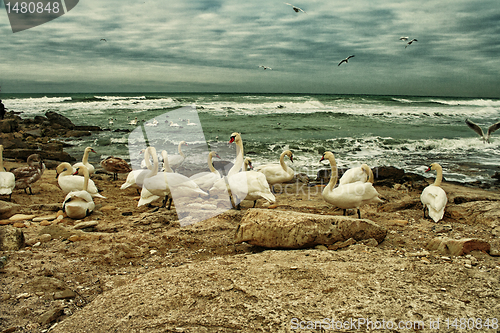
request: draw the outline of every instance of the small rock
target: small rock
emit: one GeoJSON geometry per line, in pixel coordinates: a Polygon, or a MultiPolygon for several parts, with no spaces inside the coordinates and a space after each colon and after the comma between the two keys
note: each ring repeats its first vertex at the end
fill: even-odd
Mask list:
{"type": "Polygon", "coordinates": [[[6,301],[10,299],[10,294],[4,293],[0,295],[0,301],[6,301]]]}
{"type": "Polygon", "coordinates": [[[46,226],[51,225],[51,222],[50,222],[46,220],[40,222],[40,226],[46,226]]]}
{"type": "Polygon", "coordinates": [[[17,251],[25,246],[25,240],[23,232],[20,230],[11,226],[2,226],[0,229],[0,251],[17,251]]]}
{"type": "Polygon", "coordinates": [[[55,300],[62,299],[69,299],[74,298],[76,297],[76,293],[70,289],[66,289],[62,291],[58,291],[54,293],[54,298],[55,300]]]}
{"type": "Polygon", "coordinates": [[[48,216],[36,217],[31,220],[34,222],[40,222],[53,220],[57,218],[57,215],[50,215],[48,216]]]}
{"type": "Polygon", "coordinates": [[[58,318],[63,315],[63,308],[56,308],[46,312],[42,315],[40,316],[39,321],[40,324],[45,325],[49,324],[50,322],[54,321],[58,318]]]}
{"type": "Polygon", "coordinates": [[[432,250],[436,250],[443,254],[455,256],[460,256],[468,253],[474,250],[489,252],[490,250],[490,245],[488,242],[478,239],[469,238],[461,239],[457,240],[446,237],[438,237],[431,240],[427,245],[427,249],[432,250]]]}
{"type": "Polygon", "coordinates": [[[15,214],[9,218],[9,220],[14,221],[19,221],[30,220],[34,218],[35,216],[36,215],[19,214],[15,214]]]}
{"type": "Polygon", "coordinates": [[[71,235],[68,239],[69,241],[74,242],[79,241],[80,239],[80,237],[76,235],[71,235]]]}
{"type": "Polygon", "coordinates": [[[470,264],[464,264],[464,267],[470,269],[472,268],[472,265],[470,264]]]}
{"type": "Polygon", "coordinates": [[[76,229],[82,229],[89,228],[97,226],[99,222],[94,220],[93,221],[81,222],[77,224],[72,228],[76,229]]]}
{"type": "Polygon", "coordinates": [[[52,240],[52,235],[48,234],[43,234],[38,237],[38,241],[41,243],[45,243],[48,242],[52,240]]]}
{"type": "Polygon", "coordinates": [[[325,246],[323,245],[318,245],[314,247],[316,248],[315,249],[324,251],[329,249],[325,246]]]}
{"type": "Polygon", "coordinates": [[[11,217],[15,214],[21,211],[21,205],[10,202],[2,201],[0,201],[0,219],[7,219],[11,217]]]}
{"type": "Polygon", "coordinates": [[[435,225],[432,227],[432,231],[436,233],[444,233],[452,231],[452,226],[450,225],[435,225]]]}
{"type": "Polygon", "coordinates": [[[61,210],[59,210],[56,214],[57,217],[62,216],[63,216],[63,218],[67,216],[65,212],[61,210]]]}
{"type": "Polygon", "coordinates": [[[117,209],[117,207],[109,205],[108,205],[106,206],[105,206],[101,208],[100,207],[100,211],[112,211],[117,209]]]}
{"type": "Polygon", "coordinates": [[[492,256],[499,257],[500,255],[500,251],[496,249],[490,249],[489,255],[490,254],[492,256]]]}
{"type": "Polygon", "coordinates": [[[24,228],[27,226],[23,223],[21,222],[17,222],[13,224],[13,227],[18,228],[24,228]]]}
{"type": "Polygon", "coordinates": [[[369,239],[360,241],[360,243],[370,247],[374,247],[378,246],[378,242],[373,238],[371,238],[369,239]]]}
{"type": "Polygon", "coordinates": [[[356,244],[356,240],[352,238],[349,238],[349,239],[343,242],[336,242],[335,244],[328,246],[328,249],[331,250],[335,250],[340,249],[356,244]]]}
{"type": "Polygon", "coordinates": [[[23,293],[18,295],[17,294],[16,299],[28,298],[31,297],[31,294],[27,293],[23,293]]]}

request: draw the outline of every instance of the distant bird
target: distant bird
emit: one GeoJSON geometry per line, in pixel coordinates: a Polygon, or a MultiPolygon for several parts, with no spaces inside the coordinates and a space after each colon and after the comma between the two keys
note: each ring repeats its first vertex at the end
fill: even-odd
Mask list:
{"type": "Polygon", "coordinates": [[[109,118],[109,122],[108,120],[109,125],[113,125],[114,123],[114,119],[113,118],[109,118]]]}
{"type": "Polygon", "coordinates": [[[285,4],[290,6],[292,7],[294,11],[298,13],[300,11],[304,13],[307,13],[304,10],[289,3],[285,3],[285,4]]]}
{"type": "Polygon", "coordinates": [[[100,41],[108,42],[107,41],[107,40],[103,38],[101,38],[100,41]]]}
{"type": "Polygon", "coordinates": [[[410,38],[406,36],[407,37],[405,37],[401,36],[403,37],[398,38],[403,41],[406,41],[410,38]]]}
{"type": "Polygon", "coordinates": [[[132,171],[132,169],[128,163],[124,160],[120,158],[111,156],[110,156],[100,162],[100,165],[107,171],[113,173],[113,180],[117,180],[118,178],[118,173],[128,173],[132,171]]]}
{"type": "Polygon", "coordinates": [[[263,66],[261,65],[258,67],[261,67],[265,70],[270,69],[268,70],[272,70],[272,68],[267,66],[263,66]]]}
{"type": "Polygon", "coordinates": [[[170,125],[168,126],[173,127],[180,127],[180,125],[176,123],[175,123],[172,121],[170,121],[170,125]]]}
{"type": "Polygon", "coordinates": [[[471,121],[467,119],[465,121],[468,126],[473,130],[481,137],[482,137],[483,142],[486,143],[484,142],[490,143],[490,137],[493,132],[500,128],[500,122],[498,122],[494,124],[489,127],[486,136],[483,131],[478,125],[471,121]]]}
{"type": "Polygon", "coordinates": [[[135,119],[130,121],[129,124],[130,125],[137,125],[138,121],[138,119],[136,116],[135,119]]]}
{"type": "Polygon", "coordinates": [[[344,63],[348,63],[348,60],[356,55],[352,55],[350,56],[349,56],[341,61],[340,62],[338,65],[339,67],[342,63],[346,62],[344,63]]]}
{"type": "Polygon", "coordinates": [[[406,48],[410,45],[415,41],[419,41],[416,39],[411,39],[413,40],[409,41],[405,47],[406,48]]]}

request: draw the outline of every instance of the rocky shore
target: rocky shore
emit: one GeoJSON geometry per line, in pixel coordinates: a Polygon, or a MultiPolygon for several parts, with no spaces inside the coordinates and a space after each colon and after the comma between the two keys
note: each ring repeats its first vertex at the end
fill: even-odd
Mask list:
{"type": "MultiPolygon", "coordinates": [[[[175,209],[137,207],[138,194],[134,188],[119,190],[125,176],[114,182],[108,174],[96,174],[92,178],[106,199],[95,199],[96,210],[83,220],[72,220],[59,211],[65,194],[58,188],[54,170],[50,167],[33,187],[33,196],[15,189],[11,199],[0,197],[0,332],[290,332],[343,331],[404,331],[396,326],[402,323],[416,332],[450,332],[460,329],[461,318],[470,319],[484,331],[497,331],[500,308],[500,193],[444,182],[443,187],[449,197],[444,219],[438,223],[423,218],[420,193],[432,180],[391,167],[377,168],[375,186],[385,202],[362,207],[362,219],[358,220],[353,212],[347,217],[323,200],[320,190],[330,175],[324,170],[310,181],[302,177],[287,186],[287,191],[277,195],[276,204],[269,206],[244,202],[242,211],[232,210],[186,227],[180,227],[175,209]],[[350,321],[354,327],[337,326],[350,321]]],[[[9,155],[5,165],[7,169],[25,164],[24,150],[53,151],[53,155],[42,156],[56,164],[64,160],[64,144],[56,142],[58,137],[85,135],[96,129],[74,127],[52,113],[34,120],[21,120],[11,114],[2,124],[1,139],[9,155]],[[46,149],[51,143],[58,148],[46,149]]]]}

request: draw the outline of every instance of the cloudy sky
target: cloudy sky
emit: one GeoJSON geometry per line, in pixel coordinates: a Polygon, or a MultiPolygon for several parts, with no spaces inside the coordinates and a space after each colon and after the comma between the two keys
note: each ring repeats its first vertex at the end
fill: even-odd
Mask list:
{"type": "Polygon", "coordinates": [[[235,0],[81,0],[76,7],[59,18],[28,30],[13,33],[4,5],[9,0],[0,0],[0,31],[1,37],[0,85],[3,92],[237,92],[425,95],[477,97],[500,97],[500,4],[498,0],[294,0],[293,4],[307,11],[297,13],[282,1],[258,0],[243,1],[235,0]],[[406,42],[399,40],[402,35],[419,40],[405,48],[406,42]],[[337,64],[349,55],[356,55],[346,64],[337,64]],[[258,65],[269,66],[273,70],[265,70],[258,65]]]}

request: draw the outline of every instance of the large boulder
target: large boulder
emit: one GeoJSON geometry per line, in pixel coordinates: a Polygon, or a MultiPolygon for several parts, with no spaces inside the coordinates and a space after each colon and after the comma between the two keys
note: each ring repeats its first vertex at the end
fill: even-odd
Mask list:
{"type": "Polygon", "coordinates": [[[53,123],[58,124],[65,128],[69,129],[73,129],[76,127],[75,126],[70,119],[64,116],[52,111],[48,111],[45,115],[50,122],[53,123]]]}
{"type": "Polygon", "coordinates": [[[16,132],[18,129],[18,121],[15,119],[7,119],[3,120],[0,120],[0,133],[9,133],[16,132]]]}
{"type": "Polygon", "coordinates": [[[358,241],[373,238],[379,243],[383,241],[387,233],[386,229],[367,219],[356,219],[344,216],[321,215],[286,211],[281,211],[262,209],[249,209],[242,219],[236,233],[235,243],[247,242],[252,245],[274,248],[305,248],[317,245],[329,245],[352,238],[358,241]]]}
{"type": "Polygon", "coordinates": [[[21,211],[21,205],[10,202],[4,201],[0,201],[0,219],[7,219],[21,211]]]}
{"type": "Polygon", "coordinates": [[[453,239],[446,237],[436,237],[430,241],[427,245],[427,250],[434,250],[446,255],[459,256],[463,255],[475,250],[489,252],[491,248],[490,244],[486,241],[474,238],[453,239]]]}

